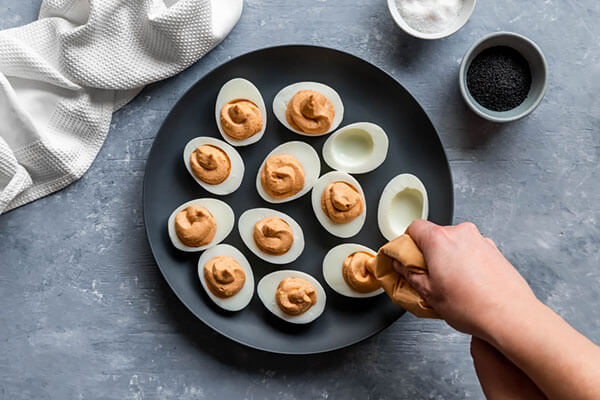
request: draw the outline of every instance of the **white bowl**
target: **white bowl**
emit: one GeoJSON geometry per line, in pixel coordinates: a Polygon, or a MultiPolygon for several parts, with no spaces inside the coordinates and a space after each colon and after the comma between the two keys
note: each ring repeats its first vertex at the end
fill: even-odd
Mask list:
{"type": "Polygon", "coordinates": [[[470,18],[475,8],[476,0],[463,0],[463,7],[460,12],[455,25],[444,31],[436,33],[423,33],[409,26],[400,13],[396,5],[396,0],[387,0],[389,10],[394,20],[398,26],[408,34],[414,37],[427,40],[433,40],[447,37],[453,34],[462,28],[470,18]]]}

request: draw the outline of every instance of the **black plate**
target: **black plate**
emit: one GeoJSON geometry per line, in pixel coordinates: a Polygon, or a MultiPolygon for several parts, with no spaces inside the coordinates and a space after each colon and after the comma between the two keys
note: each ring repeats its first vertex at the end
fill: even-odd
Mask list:
{"type": "MultiPolygon", "coordinates": [[[[305,354],[329,351],[351,345],[367,338],[387,327],[404,313],[384,295],[369,299],[350,299],[333,292],[324,281],[321,270],[323,257],[329,249],[341,243],[354,242],[376,249],[386,242],[377,227],[377,204],[385,184],[398,173],[412,173],[420,177],[427,189],[430,203],[429,219],[442,224],[451,224],[453,211],[453,187],[448,162],[435,129],[427,115],[414,98],[394,79],[373,65],[352,55],[331,49],[308,46],[282,46],[259,50],[236,58],[215,69],[200,80],[183,96],[167,117],[157,135],[147,162],[143,193],[144,215],[148,240],[159,268],[176,295],[199,319],[226,337],[255,348],[278,353],[305,354]],[[225,82],[234,77],[243,77],[253,82],[262,93],[268,112],[266,133],[258,143],[238,149],[245,163],[246,169],[243,184],[234,194],[220,197],[232,206],[237,219],[245,209],[257,207],[275,208],[290,215],[302,226],[306,242],[303,254],[291,265],[275,266],[262,261],[245,247],[237,230],[237,220],[233,231],[224,242],[235,246],[245,254],[253,268],[256,283],[266,274],[277,269],[297,269],[311,274],[321,282],[327,293],[327,304],[324,314],[313,323],[303,326],[289,324],[279,319],[266,310],[256,294],[248,307],[237,313],[225,312],[212,303],[203,290],[197,276],[198,254],[180,252],[172,246],[167,233],[167,220],[171,212],[182,203],[195,198],[215,197],[202,189],[187,172],[182,160],[184,144],[196,136],[213,136],[221,139],[216,126],[214,109],[217,93],[225,82]],[[362,121],[378,123],[387,133],[391,142],[386,162],[373,172],[355,176],[362,185],[367,201],[367,220],[361,232],[353,238],[345,240],[330,235],[320,225],[313,213],[309,193],[297,200],[279,205],[268,204],[259,197],[255,187],[256,173],[265,156],[276,146],[286,141],[301,140],[313,145],[319,154],[327,136],[312,138],[293,134],[277,121],[271,108],[274,95],[285,86],[300,81],[323,82],[337,90],[345,104],[345,116],[342,125],[362,121]]],[[[322,161],[322,174],[331,169],[322,161]]]]}

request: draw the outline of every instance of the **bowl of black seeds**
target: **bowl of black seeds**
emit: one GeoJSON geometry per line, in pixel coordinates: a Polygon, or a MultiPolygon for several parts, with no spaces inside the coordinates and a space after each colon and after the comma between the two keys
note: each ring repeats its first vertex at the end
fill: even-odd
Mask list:
{"type": "Polygon", "coordinates": [[[474,44],[467,52],[462,61],[460,71],[460,87],[462,95],[469,107],[481,117],[494,122],[510,122],[523,118],[532,112],[539,104],[544,96],[547,86],[547,66],[545,58],[541,50],[534,42],[519,34],[507,32],[498,32],[486,36],[474,44]]]}

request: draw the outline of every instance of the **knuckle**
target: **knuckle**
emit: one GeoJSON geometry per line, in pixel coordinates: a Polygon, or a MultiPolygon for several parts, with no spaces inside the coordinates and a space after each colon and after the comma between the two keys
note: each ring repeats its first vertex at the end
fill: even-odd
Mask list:
{"type": "Polygon", "coordinates": [[[445,228],[441,226],[436,226],[431,229],[430,236],[431,241],[435,244],[437,244],[441,243],[444,238],[445,238],[447,234],[445,228]]]}
{"type": "Polygon", "coordinates": [[[480,233],[477,227],[474,223],[470,222],[464,222],[456,226],[465,233],[477,234],[481,234],[480,233]]]}

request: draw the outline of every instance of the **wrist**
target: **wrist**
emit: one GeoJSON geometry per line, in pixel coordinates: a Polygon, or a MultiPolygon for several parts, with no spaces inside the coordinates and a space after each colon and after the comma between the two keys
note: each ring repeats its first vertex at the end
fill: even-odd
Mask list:
{"type": "Polygon", "coordinates": [[[533,295],[530,297],[497,304],[488,307],[488,311],[482,321],[480,332],[482,338],[502,352],[509,351],[512,343],[518,342],[522,336],[540,328],[539,319],[553,312],[533,295]]]}

